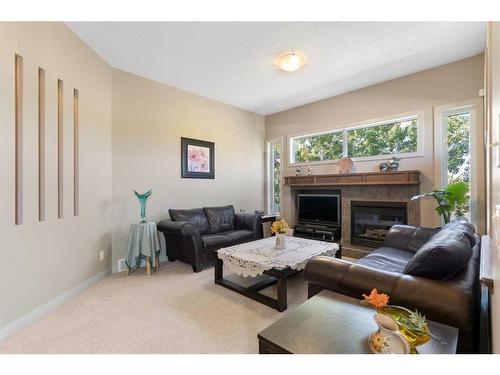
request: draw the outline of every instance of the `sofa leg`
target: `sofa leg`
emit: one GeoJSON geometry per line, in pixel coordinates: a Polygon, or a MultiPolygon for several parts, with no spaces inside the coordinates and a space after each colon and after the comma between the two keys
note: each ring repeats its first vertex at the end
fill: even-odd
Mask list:
{"type": "Polygon", "coordinates": [[[202,266],[196,266],[194,265],[192,266],[193,272],[197,273],[202,271],[202,266]]]}

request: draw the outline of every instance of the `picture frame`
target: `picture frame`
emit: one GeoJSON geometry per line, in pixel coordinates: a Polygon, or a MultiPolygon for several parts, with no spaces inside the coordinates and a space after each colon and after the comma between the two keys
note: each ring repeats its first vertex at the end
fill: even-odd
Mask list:
{"type": "Polygon", "coordinates": [[[214,142],[182,137],[181,138],[181,178],[210,179],[215,179],[215,144],[214,142]]]}

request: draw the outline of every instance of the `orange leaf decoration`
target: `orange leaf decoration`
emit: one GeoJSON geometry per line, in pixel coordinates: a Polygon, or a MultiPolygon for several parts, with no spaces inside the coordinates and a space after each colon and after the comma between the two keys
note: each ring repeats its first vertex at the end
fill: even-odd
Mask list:
{"type": "Polygon", "coordinates": [[[389,301],[389,296],[383,293],[378,293],[377,289],[373,288],[369,296],[365,294],[363,294],[364,300],[376,308],[386,307],[389,301]]]}

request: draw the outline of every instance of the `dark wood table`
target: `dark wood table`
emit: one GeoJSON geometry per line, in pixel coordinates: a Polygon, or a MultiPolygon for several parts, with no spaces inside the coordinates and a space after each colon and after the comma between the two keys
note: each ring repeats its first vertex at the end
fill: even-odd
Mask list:
{"type": "MultiPolygon", "coordinates": [[[[335,251],[335,253],[339,252],[338,245],[332,243],[310,239],[289,237],[287,241],[299,243],[298,247],[293,247],[278,251],[274,250],[274,243],[275,239],[269,237],[267,238],[258,240],[225,248],[219,249],[216,260],[214,272],[214,283],[282,312],[287,309],[287,279],[300,272],[298,265],[300,265],[316,255],[324,254],[335,251]],[[259,281],[249,286],[240,285],[224,277],[224,262],[220,257],[220,253],[230,249],[236,252],[231,254],[231,258],[238,259],[239,254],[237,248],[243,247],[242,254],[257,252],[268,250],[267,253],[271,253],[276,256],[276,262],[279,266],[268,269],[258,274],[266,276],[265,280],[259,281]],[[310,253],[303,253],[297,258],[293,259],[291,265],[289,259],[279,261],[280,257],[286,258],[288,252],[300,251],[300,247],[309,248],[312,246],[316,248],[310,253]],[[277,285],[277,299],[273,298],[261,293],[261,291],[275,284],[277,285]],[[248,245],[256,246],[248,250],[248,245]]],[[[271,258],[264,258],[264,266],[269,265],[268,260],[271,258]]]]}
{"type": "MultiPolygon", "coordinates": [[[[373,319],[374,309],[360,304],[359,300],[328,291],[322,291],[258,334],[260,354],[372,354],[368,344],[368,335],[378,328],[373,319]]],[[[433,335],[445,341],[447,345],[442,344],[433,338],[426,344],[416,347],[420,354],[452,354],[456,352],[459,329],[428,320],[429,328],[433,335]]]]}
{"type": "Polygon", "coordinates": [[[249,287],[245,287],[224,278],[223,275],[223,261],[217,257],[215,267],[215,284],[222,286],[253,300],[259,302],[280,312],[287,310],[287,279],[299,272],[290,268],[264,270],[264,275],[269,276],[271,278],[255,283],[249,287]],[[262,290],[276,284],[277,284],[277,297],[276,299],[260,293],[262,290]]]}

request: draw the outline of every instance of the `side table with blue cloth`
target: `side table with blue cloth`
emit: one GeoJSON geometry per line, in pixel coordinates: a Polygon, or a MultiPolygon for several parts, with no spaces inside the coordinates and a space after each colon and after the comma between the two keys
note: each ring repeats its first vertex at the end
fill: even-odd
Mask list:
{"type": "Polygon", "coordinates": [[[140,259],[145,257],[146,263],[147,274],[150,275],[151,269],[151,265],[154,264],[156,271],[159,265],[159,258],[160,246],[158,238],[156,224],[154,222],[137,223],[131,224],[129,232],[126,263],[127,261],[128,270],[133,269],[140,264],[140,259]]]}

